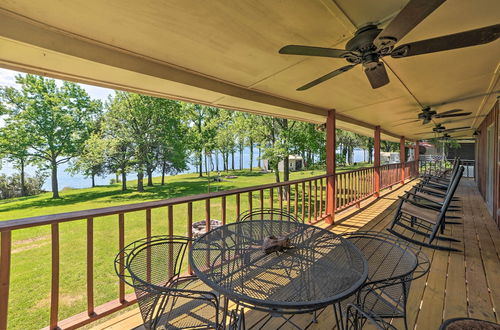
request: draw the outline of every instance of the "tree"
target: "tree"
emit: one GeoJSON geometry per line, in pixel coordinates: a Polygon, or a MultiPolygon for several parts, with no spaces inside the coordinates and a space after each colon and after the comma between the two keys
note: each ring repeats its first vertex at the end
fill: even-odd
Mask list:
{"type": "Polygon", "coordinates": [[[186,103],[182,103],[182,111],[186,113],[190,124],[188,125],[193,128],[190,130],[191,142],[191,149],[193,150],[195,158],[195,163],[198,168],[198,173],[201,178],[203,175],[203,158],[204,154],[209,153],[215,149],[215,137],[217,133],[217,125],[218,121],[215,120],[218,115],[220,110],[214,107],[205,106],[196,104],[186,103]]]}
{"type": "Polygon", "coordinates": [[[183,151],[187,149],[186,136],[186,126],[180,123],[181,108],[178,102],[161,98],[156,98],[132,93],[116,92],[115,97],[110,100],[105,121],[110,135],[114,140],[114,152],[112,158],[114,164],[119,164],[123,179],[125,181],[124,172],[130,168],[134,168],[137,173],[137,191],[144,191],[144,174],[147,174],[148,186],[153,186],[152,175],[156,168],[161,164],[163,173],[180,170],[186,168],[186,155],[183,151]]]}
{"type": "Polygon", "coordinates": [[[4,88],[1,97],[8,104],[11,111],[11,120],[19,126],[25,128],[26,138],[29,143],[30,156],[40,161],[40,163],[51,168],[51,179],[53,198],[59,198],[58,185],[58,166],[69,161],[79,153],[83,144],[91,132],[93,123],[101,112],[102,106],[100,102],[91,99],[83,88],[74,83],[64,82],[62,86],[58,87],[55,80],[29,74],[24,76],[18,75],[15,81],[22,86],[19,91],[11,87],[4,88]]]}
{"type": "Polygon", "coordinates": [[[27,196],[27,193],[25,179],[26,178],[25,171],[25,167],[29,164],[30,158],[29,148],[30,142],[28,139],[28,135],[23,126],[18,126],[11,118],[7,118],[6,124],[0,131],[0,154],[12,163],[14,167],[19,170],[20,180],[21,196],[27,196]]]}
{"type": "Polygon", "coordinates": [[[337,141],[341,147],[342,153],[345,157],[347,164],[353,164],[354,148],[361,146],[361,136],[355,133],[339,129],[336,132],[337,141]]]}
{"type": "Polygon", "coordinates": [[[373,161],[374,140],[372,137],[362,136],[360,136],[360,144],[363,149],[367,150],[368,156],[368,163],[372,163],[373,161]]]}
{"type": "Polygon", "coordinates": [[[95,187],[95,177],[103,175],[107,172],[107,156],[110,149],[110,140],[104,138],[100,132],[96,132],[91,135],[88,140],[86,140],[83,146],[81,154],[78,156],[69,169],[69,172],[74,173],[81,173],[86,177],[90,177],[92,186],[95,187]]]}

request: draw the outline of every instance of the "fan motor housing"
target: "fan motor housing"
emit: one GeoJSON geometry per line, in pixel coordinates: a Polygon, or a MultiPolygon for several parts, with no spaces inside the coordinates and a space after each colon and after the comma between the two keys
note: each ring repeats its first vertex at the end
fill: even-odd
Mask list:
{"type": "Polygon", "coordinates": [[[376,48],[373,42],[378,35],[379,35],[382,30],[378,29],[376,25],[371,24],[361,28],[356,31],[355,35],[352,39],[347,42],[346,46],[346,50],[351,51],[357,51],[362,53],[372,52],[376,50],[376,48]]]}

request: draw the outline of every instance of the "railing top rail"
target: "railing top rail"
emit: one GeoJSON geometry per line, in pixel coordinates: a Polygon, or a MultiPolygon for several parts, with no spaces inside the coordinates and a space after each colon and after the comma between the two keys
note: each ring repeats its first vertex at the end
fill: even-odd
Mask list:
{"type": "Polygon", "coordinates": [[[317,176],[277,183],[268,184],[228,190],[189,196],[177,197],[163,200],[146,202],[122,205],[95,209],[55,214],[17,219],[4,221],[0,221],[0,231],[14,230],[31,227],[84,219],[137,211],[197,201],[255,191],[266,189],[279,187],[326,178],[334,175],[325,174],[317,176]]]}

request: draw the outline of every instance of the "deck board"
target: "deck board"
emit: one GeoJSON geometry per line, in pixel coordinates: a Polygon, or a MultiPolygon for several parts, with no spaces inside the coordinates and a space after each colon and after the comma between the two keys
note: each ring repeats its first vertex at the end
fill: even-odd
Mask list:
{"type": "MultiPolygon", "coordinates": [[[[429,273],[412,283],[408,303],[408,323],[410,329],[437,329],[444,319],[455,317],[474,317],[499,322],[500,294],[500,232],[487,210],[472,180],[464,179],[457,192],[461,200],[456,204],[461,206],[461,210],[453,213],[462,217],[463,224],[448,225],[445,234],[460,239],[460,243],[449,243],[453,247],[459,249],[463,252],[438,251],[423,247],[431,262],[431,269],[429,273]]],[[[336,224],[332,227],[322,223],[317,225],[329,229],[337,233],[360,230],[369,230],[385,232],[385,228],[389,225],[397,205],[398,196],[410,187],[406,185],[397,189],[388,190],[377,200],[369,199],[362,204],[360,209],[350,209],[336,215],[336,224]]],[[[132,329],[141,325],[141,319],[137,309],[123,313],[103,323],[95,325],[94,329],[132,329]]],[[[312,324],[308,329],[334,329],[333,311],[329,308],[318,316],[318,323],[312,324]]],[[[246,311],[247,326],[256,322],[264,314],[256,311],[246,311]]],[[[292,320],[301,325],[307,325],[311,319],[311,314],[295,315],[292,320]]],[[[278,319],[273,319],[264,329],[277,329],[282,322],[278,319]]],[[[393,320],[392,322],[399,330],[404,328],[402,320],[393,320]]],[[[288,325],[280,329],[289,329],[288,325]]]]}

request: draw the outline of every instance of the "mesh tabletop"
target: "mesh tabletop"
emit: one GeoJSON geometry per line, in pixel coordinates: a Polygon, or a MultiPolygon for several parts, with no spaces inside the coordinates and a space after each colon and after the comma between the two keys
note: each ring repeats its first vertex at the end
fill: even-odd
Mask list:
{"type": "Polygon", "coordinates": [[[267,220],[263,221],[248,221],[233,223],[217,228],[194,241],[190,254],[191,265],[196,275],[209,286],[235,301],[271,309],[310,310],[332,304],[356,291],[367,278],[367,263],[360,250],[347,240],[329,231],[317,227],[295,222],[267,220]],[[272,236],[287,236],[290,240],[290,249],[280,252],[265,253],[262,249],[264,237],[272,236]]]}

